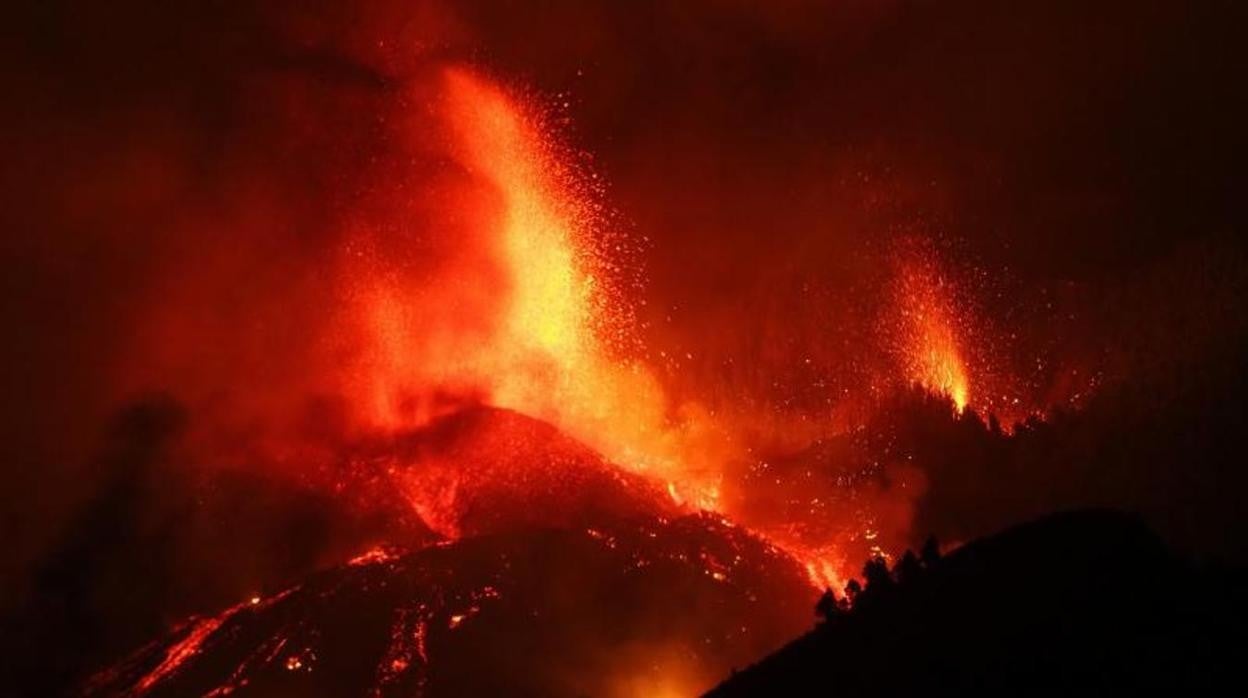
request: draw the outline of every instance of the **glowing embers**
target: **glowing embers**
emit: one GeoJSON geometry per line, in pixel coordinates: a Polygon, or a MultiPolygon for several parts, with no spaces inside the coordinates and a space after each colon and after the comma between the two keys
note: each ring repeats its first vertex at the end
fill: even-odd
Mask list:
{"type": "Polygon", "coordinates": [[[955,290],[949,277],[941,273],[934,253],[924,245],[911,241],[897,252],[894,297],[897,326],[890,332],[897,338],[906,379],[933,392],[947,396],[959,411],[966,408],[970,400],[970,380],[961,345],[967,319],[958,307],[955,290]]]}
{"type": "Polygon", "coordinates": [[[241,604],[212,617],[191,619],[179,633],[182,638],[165,648],[163,658],[157,666],[144,676],[135,686],[135,692],[141,694],[171,677],[190,659],[201,652],[203,642],[242,607],[241,604]]]}
{"type": "Polygon", "coordinates": [[[481,588],[469,590],[464,601],[467,605],[462,610],[450,614],[447,619],[447,628],[453,630],[459,627],[467,620],[481,613],[483,606],[490,601],[499,599],[501,595],[493,585],[487,585],[481,588]]]}
{"type": "MultiPolygon", "coordinates": [[[[359,566],[390,563],[398,559],[400,555],[400,551],[396,548],[384,546],[377,546],[362,553],[349,560],[348,564],[354,566],[359,566]]],[[[253,603],[258,600],[253,598],[253,603]]]]}
{"type": "Polygon", "coordinates": [[[287,656],[283,664],[284,668],[288,671],[312,671],[316,661],[316,654],[314,650],[310,648],[303,648],[287,656]]]}
{"type": "Polygon", "coordinates": [[[427,604],[418,603],[412,606],[405,606],[397,608],[390,632],[390,642],[377,667],[376,685],[378,694],[387,694],[405,688],[414,688],[419,696],[425,687],[428,661],[427,641],[431,611],[427,604]]]}

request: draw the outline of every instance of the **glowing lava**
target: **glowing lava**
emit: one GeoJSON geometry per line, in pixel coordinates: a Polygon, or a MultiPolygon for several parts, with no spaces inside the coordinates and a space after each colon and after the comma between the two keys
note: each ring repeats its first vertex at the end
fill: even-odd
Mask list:
{"type": "MultiPolygon", "coordinates": [[[[854,564],[830,540],[791,535],[792,522],[774,511],[745,511],[720,499],[725,476],[751,456],[729,436],[731,429],[697,404],[671,405],[657,377],[639,360],[628,296],[622,290],[618,244],[608,246],[600,197],[542,120],[540,112],[476,73],[457,68],[443,72],[435,114],[444,131],[448,156],[463,170],[471,184],[450,201],[448,221],[466,221],[466,236],[452,264],[433,279],[418,279],[407,285],[388,283],[369,292],[370,344],[379,359],[365,365],[366,381],[382,395],[364,400],[383,407],[382,428],[396,434],[427,425],[440,416],[436,411],[418,410],[415,419],[404,412],[411,399],[390,397],[405,394],[458,394],[547,423],[602,455],[606,462],[645,477],[683,510],[707,510],[732,517],[803,563],[813,587],[838,586],[854,564]]],[[[960,411],[969,400],[969,381],[959,348],[952,297],[929,257],[915,255],[902,265],[898,292],[907,379],[949,396],[960,411]]],[[[575,469],[546,463],[552,473],[526,481],[536,464],[500,464],[488,478],[496,481],[493,490],[478,481],[488,477],[460,457],[440,464],[426,464],[401,477],[399,485],[428,526],[451,538],[465,535],[461,509],[481,491],[508,502],[498,491],[516,482],[577,482],[575,469]]],[[[853,524],[845,512],[831,512],[837,526],[853,524]]],[[[567,487],[542,487],[545,492],[567,492],[567,487]]],[[[362,276],[377,279],[376,269],[362,276]]]]}
{"type": "Polygon", "coordinates": [[[912,249],[901,252],[895,295],[902,319],[901,336],[904,369],[908,379],[935,393],[947,396],[959,411],[965,410],[970,400],[970,379],[960,346],[959,329],[959,314],[950,280],[940,272],[931,252],[921,249],[912,249]]]}
{"type": "Polygon", "coordinates": [[[618,262],[601,253],[603,219],[595,196],[536,114],[490,82],[464,69],[448,69],[443,76],[438,116],[449,142],[449,154],[472,180],[445,214],[451,231],[455,221],[470,221],[460,256],[436,277],[415,279],[409,286],[398,285],[367,268],[359,275],[373,285],[364,291],[369,338],[362,372],[378,426],[393,431],[421,426],[439,415],[437,409],[411,409],[412,403],[435,404],[439,396],[454,395],[512,410],[552,424],[617,463],[669,486],[674,500],[713,506],[717,485],[714,439],[717,433],[679,409],[674,419],[658,379],[628,352],[640,345],[630,328],[631,310],[619,293],[618,262]]]}
{"type": "Polygon", "coordinates": [[[572,177],[549,152],[540,135],[540,126],[526,120],[503,93],[464,71],[448,71],[447,78],[449,120],[460,139],[461,152],[468,167],[497,186],[502,200],[500,251],[510,278],[510,297],[504,334],[517,348],[543,355],[558,365],[564,382],[598,351],[591,327],[595,317],[595,280],[580,249],[587,242],[581,234],[587,223],[592,225],[592,213],[568,191],[576,186],[572,177]]]}
{"type": "MultiPolygon", "coordinates": [[[[728,462],[743,457],[728,435],[730,430],[697,404],[671,405],[657,377],[636,356],[641,345],[633,331],[631,309],[620,278],[620,240],[609,241],[599,197],[543,122],[540,113],[478,74],[457,67],[443,73],[435,115],[445,132],[448,154],[464,171],[471,183],[449,201],[448,230],[455,230],[453,221],[465,221],[465,236],[452,261],[433,278],[420,278],[403,285],[369,265],[359,270],[370,360],[361,366],[366,390],[359,401],[372,406],[380,431],[398,434],[425,427],[463,405],[452,402],[438,412],[438,396],[457,395],[545,422],[602,455],[607,463],[645,477],[683,511],[704,510],[734,515],[719,497],[728,462]],[[435,406],[411,410],[412,402],[435,406]]],[[[483,491],[498,501],[513,501],[501,490],[543,482],[541,493],[565,493],[564,510],[576,511],[572,493],[582,473],[553,459],[521,463],[479,454],[402,468],[396,483],[428,526],[451,539],[468,534],[461,515],[465,506],[490,508],[483,491]],[[473,463],[495,463],[484,471],[473,463]]],[[[839,585],[839,556],[792,539],[766,522],[750,520],[751,529],[803,562],[814,586],[839,585]]],[[[496,445],[501,450],[530,453],[528,436],[496,445]]]]}

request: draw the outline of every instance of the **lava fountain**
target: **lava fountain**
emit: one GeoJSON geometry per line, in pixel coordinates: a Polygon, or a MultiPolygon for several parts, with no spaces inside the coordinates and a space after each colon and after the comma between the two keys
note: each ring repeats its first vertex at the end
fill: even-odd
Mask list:
{"type": "Polygon", "coordinates": [[[933,254],[915,243],[898,254],[894,296],[900,317],[900,332],[903,372],[908,380],[934,393],[946,395],[959,411],[965,410],[971,400],[970,380],[961,348],[964,317],[959,313],[950,277],[941,273],[933,254]]]}
{"type": "Polygon", "coordinates": [[[368,361],[362,369],[379,426],[390,429],[417,427],[428,414],[408,415],[404,395],[435,392],[470,394],[477,400],[549,422],[622,466],[658,480],[679,500],[712,507],[716,490],[714,430],[688,417],[688,408],[674,415],[655,376],[629,353],[641,345],[632,330],[630,308],[622,293],[617,250],[603,251],[605,214],[585,176],[567,163],[571,160],[537,114],[488,80],[464,68],[444,71],[438,117],[446,131],[450,154],[475,182],[463,217],[481,216],[479,228],[486,231],[474,268],[459,269],[442,280],[452,291],[438,302],[476,309],[479,295],[489,295],[496,311],[485,329],[464,332],[442,326],[430,331],[419,310],[429,302],[423,289],[375,283],[365,295],[369,351],[386,359],[368,361]]]}

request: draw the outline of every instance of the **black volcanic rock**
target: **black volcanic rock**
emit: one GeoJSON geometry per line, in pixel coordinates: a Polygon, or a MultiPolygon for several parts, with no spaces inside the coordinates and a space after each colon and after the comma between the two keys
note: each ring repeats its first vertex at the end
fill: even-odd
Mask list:
{"type": "Polygon", "coordinates": [[[1248,637],[1243,628],[1246,596],[1243,573],[1197,569],[1170,555],[1150,531],[1134,517],[1103,511],[1085,511],[1051,516],[963,546],[906,583],[865,592],[853,609],[836,615],[766,659],[734,675],[708,694],[713,697],[796,695],[1019,695],[1133,695],[1165,690],[1182,695],[1213,689],[1233,677],[1248,657],[1248,637]]]}
{"type": "Polygon", "coordinates": [[[466,539],[404,554],[379,552],[315,575],[294,588],[265,599],[246,600],[216,616],[196,619],[89,682],[86,695],[194,695],[405,696],[527,695],[544,696],[691,694],[711,684],[716,676],[770,650],[809,623],[812,593],[800,568],[785,555],[727,523],[705,514],[670,520],[658,519],[583,530],[529,530],[466,539]]]}

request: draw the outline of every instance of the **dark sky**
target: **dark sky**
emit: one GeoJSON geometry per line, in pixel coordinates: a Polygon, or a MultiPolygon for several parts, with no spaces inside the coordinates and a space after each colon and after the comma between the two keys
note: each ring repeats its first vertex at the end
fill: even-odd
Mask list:
{"type": "MultiPolygon", "coordinates": [[[[119,378],[177,351],[141,333],[155,297],[179,315],[208,315],[250,347],[302,342],[304,327],[288,318],[282,299],[296,285],[307,309],[318,305],[316,266],[372,189],[387,149],[385,120],[421,106],[396,102],[400,85],[419,83],[445,62],[468,62],[551,104],[570,142],[606,180],[619,225],[650,240],[636,263],[646,271],[650,341],[656,346],[728,354],[746,337],[775,333],[755,311],[786,301],[794,283],[816,283],[826,295],[796,299],[801,306],[871,282],[892,236],[912,233],[937,240],[954,263],[988,279],[980,304],[1027,319],[1045,294],[1072,284],[1110,308],[1124,327],[1150,316],[1129,289],[1142,277],[1166,278],[1169,261],[1194,247],[1241,255],[1243,160],[1246,151],[1241,2],[815,2],[501,1],[492,2],[268,3],[206,3],[193,10],[169,3],[22,3],[8,10],[4,29],[3,203],[0,376],[6,389],[0,413],[8,474],[0,506],[14,570],[27,565],[101,476],[88,465],[110,415],[129,399],[119,378]]],[[[840,336],[815,312],[785,318],[781,333],[840,336]]],[[[242,364],[239,381],[286,371],[281,356],[242,364]]],[[[222,363],[251,351],[223,347],[222,363]]]]}

